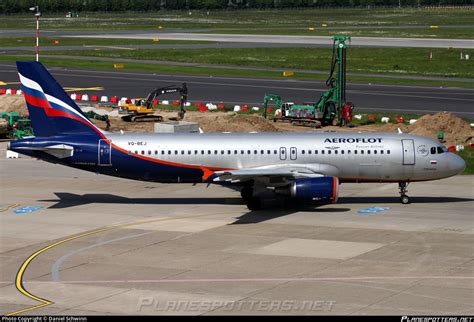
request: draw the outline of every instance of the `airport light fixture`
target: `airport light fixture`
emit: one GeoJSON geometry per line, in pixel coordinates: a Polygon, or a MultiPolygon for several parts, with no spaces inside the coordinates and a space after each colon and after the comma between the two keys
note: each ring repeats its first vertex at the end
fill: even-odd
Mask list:
{"type": "Polygon", "coordinates": [[[36,60],[38,63],[39,59],[39,19],[41,15],[40,11],[39,10],[39,6],[35,6],[29,8],[30,11],[34,11],[35,12],[36,22],[36,51],[35,49],[36,55],[36,60]]]}

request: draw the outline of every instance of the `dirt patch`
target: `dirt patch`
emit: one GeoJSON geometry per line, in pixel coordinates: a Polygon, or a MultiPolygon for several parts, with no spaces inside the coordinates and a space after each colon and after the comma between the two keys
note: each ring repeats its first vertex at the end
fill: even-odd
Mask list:
{"type": "Polygon", "coordinates": [[[437,138],[437,133],[441,131],[444,132],[445,145],[464,144],[470,142],[474,135],[474,131],[466,121],[451,113],[442,112],[431,115],[425,115],[418,119],[417,122],[409,126],[409,133],[436,138],[437,138]]]}
{"type": "Polygon", "coordinates": [[[0,96],[0,112],[17,112],[21,115],[26,115],[29,113],[28,112],[24,98],[22,95],[4,95],[0,96]]]}

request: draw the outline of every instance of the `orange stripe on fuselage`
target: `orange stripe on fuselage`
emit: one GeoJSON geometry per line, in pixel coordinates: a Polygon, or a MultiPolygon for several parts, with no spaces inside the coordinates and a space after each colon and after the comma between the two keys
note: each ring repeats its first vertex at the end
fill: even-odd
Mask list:
{"type": "Polygon", "coordinates": [[[205,181],[214,174],[214,171],[227,170],[238,170],[231,168],[224,168],[205,166],[192,165],[188,164],[178,163],[167,161],[152,158],[145,156],[132,153],[133,154],[129,154],[128,151],[112,143],[112,146],[119,151],[128,155],[139,158],[143,160],[152,162],[160,164],[172,166],[179,167],[194,169],[198,169],[203,171],[203,175],[202,179],[205,181]]]}

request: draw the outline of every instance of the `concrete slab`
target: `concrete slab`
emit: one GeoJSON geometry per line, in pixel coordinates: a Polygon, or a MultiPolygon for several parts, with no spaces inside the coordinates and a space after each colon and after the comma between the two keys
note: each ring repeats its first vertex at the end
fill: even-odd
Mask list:
{"type": "Polygon", "coordinates": [[[288,239],[262,247],[253,251],[253,253],[265,255],[290,256],[303,257],[328,258],[331,259],[346,259],[360,255],[374,250],[383,247],[385,244],[369,243],[347,242],[324,240],[294,239],[288,239]]]}

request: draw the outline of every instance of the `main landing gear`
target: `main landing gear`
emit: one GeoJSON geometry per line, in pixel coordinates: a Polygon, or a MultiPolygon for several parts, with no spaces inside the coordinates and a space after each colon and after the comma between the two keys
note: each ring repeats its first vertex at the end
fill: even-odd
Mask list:
{"type": "Polygon", "coordinates": [[[241,192],[241,196],[244,201],[246,204],[249,210],[253,211],[256,210],[261,210],[262,208],[262,202],[261,198],[253,196],[253,187],[251,186],[246,186],[242,188],[241,192]]]}
{"type": "Polygon", "coordinates": [[[401,203],[404,204],[409,204],[410,202],[410,198],[406,195],[407,191],[408,182],[399,182],[400,200],[401,203]]]}

